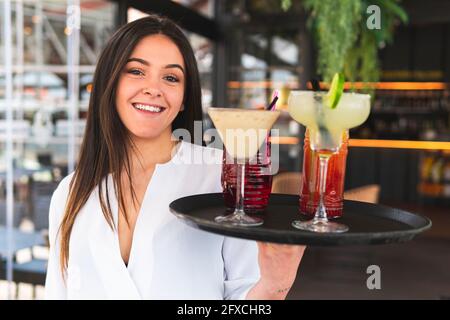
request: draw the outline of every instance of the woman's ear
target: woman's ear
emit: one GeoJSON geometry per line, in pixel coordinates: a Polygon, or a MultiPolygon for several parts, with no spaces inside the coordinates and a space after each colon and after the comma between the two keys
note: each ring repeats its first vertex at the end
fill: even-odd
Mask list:
{"type": "Polygon", "coordinates": [[[180,108],[180,112],[183,111],[184,111],[184,103],[183,103],[180,108]]]}

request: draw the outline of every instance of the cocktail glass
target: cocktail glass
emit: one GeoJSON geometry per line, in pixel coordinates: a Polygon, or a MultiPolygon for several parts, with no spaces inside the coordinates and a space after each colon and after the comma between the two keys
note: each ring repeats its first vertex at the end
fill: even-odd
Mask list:
{"type": "Polygon", "coordinates": [[[365,122],[369,115],[370,111],[370,96],[365,94],[349,93],[344,93],[341,98],[337,106],[333,109],[327,105],[327,96],[326,92],[302,91],[291,91],[288,101],[288,106],[289,112],[292,118],[301,124],[307,127],[309,131],[309,141],[311,150],[318,152],[320,162],[319,175],[319,188],[320,194],[319,203],[313,219],[309,221],[303,221],[297,220],[292,223],[294,227],[299,229],[322,233],[338,233],[348,231],[348,226],[341,223],[331,222],[328,219],[324,199],[329,158],[339,150],[345,131],[358,126],[365,122]]]}
{"type": "MultiPolygon", "coordinates": [[[[250,213],[255,213],[259,214],[264,212],[267,208],[272,187],[271,160],[271,144],[267,138],[255,157],[246,161],[245,168],[245,175],[244,182],[245,186],[244,197],[244,209],[248,215],[250,213]]],[[[225,204],[229,211],[234,211],[236,202],[236,165],[224,147],[222,171],[221,180],[224,200],[225,204]]]]}
{"type": "MultiPolygon", "coordinates": [[[[328,161],[328,171],[324,197],[324,202],[326,209],[328,219],[333,219],[340,218],[343,213],[343,206],[344,186],[346,166],[346,161],[348,150],[348,130],[346,130],[340,147],[338,152],[332,155],[328,161]]],[[[306,217],[313,218],[317,209],[320,197],[319,174],[320,162],[319,155],[311,149],[309,141],[309,131],[306,129],[303,150],[302,181],[300,190],[299,209],[300,213],[306,217]]]]}
{"type": "Polygon", "coordinates": [[[209,108],[208,113],[212,120],[225,146],[226,150],[236,163],[236,205],[233,214],[215,217],[215,221],[219,223],[230,224],[241,226],[258,226],[263,224],[263,219],[259,217],[247,215],[244,211],[244,207],[243,203],[245,186],[245,162],[254,157],[265,140],[269,131],[277,119],[280,113],[279,111],[254,110],[245,109],[225,108],[209,108]]]}

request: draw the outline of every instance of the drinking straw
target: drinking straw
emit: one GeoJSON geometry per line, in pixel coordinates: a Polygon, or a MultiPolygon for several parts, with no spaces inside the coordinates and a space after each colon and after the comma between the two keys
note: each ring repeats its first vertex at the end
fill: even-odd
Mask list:
{"type": "Polygon", "coordinates": [[[275,90],[272,96],[272,101],[267,108],[267,110],[274,111],[276,107],[276,103],[278,99],[278,90],[275,90]]]}
{"type": "Polygon", "coordinates": [[[312,86],[312,90],[315,91],[320,91],[320,86],[319,81],[315,78],[314,78],[310,80],[310,82],[312,86]]]}

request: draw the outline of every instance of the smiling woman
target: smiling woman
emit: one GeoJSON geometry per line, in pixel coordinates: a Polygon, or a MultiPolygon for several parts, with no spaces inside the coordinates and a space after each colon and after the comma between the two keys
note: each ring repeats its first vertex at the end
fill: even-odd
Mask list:
{"type": "Polygon", "coordinates": [[[175,129],[186,129],[194,137],[194,122],[202,119],[199,76],[192,48],[181,30],[170,20],[156,16],[150,16],[125,25],[114,34],[101,55],[95,72],[86,128],[80,153],[77,169],[63,180],[53,194],[49,216],[50,252],[46,285],[46,297],[52,299],[213,299],[284,298],[288,291],[279,292],[292,284],[304,248],[285,249],[259,245],[255,242],[219,236],[187,227],[169,212],[169,203],[178,198],[194,194],[220,192],[222,151],[176,140],[172,133],[175,129]],[[204,159],[203,163],[188,161],[191,159],[204,159]]]}
{"type": "Polygon", "coordinates": [[[182,108],[185,84],[183,56],[175,43],[165,35],[151,35],[142,39],[133,50],[119,78],[116,98],[118,114],[121,120],[133,136],[145,139],[157,137],[164,134],[170,138],[171,132],[171,124],[182,108]]]}

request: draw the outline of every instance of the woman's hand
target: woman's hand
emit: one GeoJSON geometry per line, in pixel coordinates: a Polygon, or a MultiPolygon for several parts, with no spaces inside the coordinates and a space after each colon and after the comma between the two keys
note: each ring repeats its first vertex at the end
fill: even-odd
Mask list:
{"type": "Polygon", "coordinates": [[[306,247],[297,245],[283,245],[270,243],[258,242],[259,253],[260,281],[248,292],[247,299],[256,299],[260,300],[267,299],[284,299],[289,291],[295,280],[299,265],[306,247]]]}

